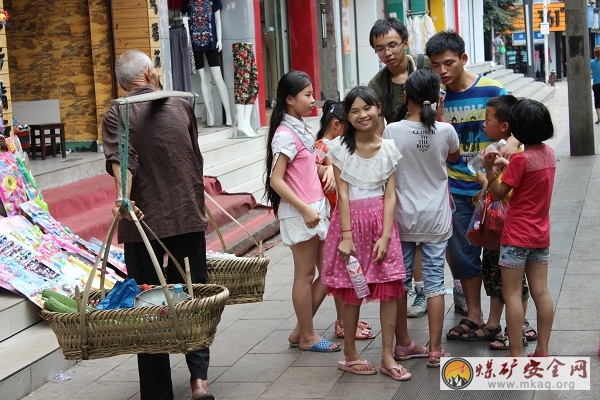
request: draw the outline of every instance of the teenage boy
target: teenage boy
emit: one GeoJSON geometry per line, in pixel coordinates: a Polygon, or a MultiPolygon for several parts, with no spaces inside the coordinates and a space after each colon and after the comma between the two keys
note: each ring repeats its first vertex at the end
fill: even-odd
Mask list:
{"type": "MultiPolygon", "coordinates": [[[[467,304],[467,318],[462,319],[459,324],[451,329],[446,335],[448,340],[460,340],[461,336],[484,325],[481,307],[481,287],[482,283],[481,248],[469,244],[466,237],[467,229],[474,210],[472,196],[481,190],[481,186],[476,180],[476,175],[468,169],[467,162],[477,154],[475,142],[483,149],[492,142],[484,133],[482,125],[485,118],[485,109],[488,98],[508,94],[501,84],[495,80],[468,72],[464,67],[468,60],[464,41],[455,31],[440,31],[429,39],[426,45],[426,53],[430,60],[432,70],[439,74],[446,93],[445,99],[440,105],[444,111],[444,119],[451,122],[457,132],[469,132],[460,145],[461,154],[457,162],[447,162],[450,190],[456,209],[453,215],[453,234],[448,243],[450,266],[454,279],[460,279],[467,304]]],[[[513,154],[519,142],[511,137],[505,147],[505,153],[513,154]]]]}
{"type": "Polygon", "coordinates": [[[404,101],[404,84],[410,73],[420,68],[430,68],[430,61],[423,55],[410,55],[406,54],[408,47],[408,29],[398,18],[392,17],[387,19],[380,19],[375,22],[370,32],[369,39],[370,44],[381,61],[385,66],[370,81],[368,85],[376,92],[382,102],[383,108],[383,113],[387,123],[397,122],[403,119],[407,111],[404,101]]]}

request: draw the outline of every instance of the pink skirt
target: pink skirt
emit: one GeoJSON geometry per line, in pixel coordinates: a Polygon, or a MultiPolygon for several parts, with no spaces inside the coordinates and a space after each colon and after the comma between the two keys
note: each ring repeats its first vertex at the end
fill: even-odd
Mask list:
{"type": "Polygon", "coordinates": [[[375,244],[382,234],[383,220],[383,197],[372,198],[350,201],[350,215],[353,240],[356,248],[356,257],[360,263],[364,275],[371,291],[371,295],[364,299],[357,298],[348,273],[346,269],[346,263],[338,252],[338,247],[342,240],[341,224],[338,207],[333,213],[325,243],[322,277],[322,282],[328,289],[328,293],[343,300],[347,304],[361,304],[362,300],[369,301],[381,300],[388,301],[404,295],[403,280],[406,276],[399,236],[395,223],[393,223],[390,241],[386,258],[376,264],[373,260],[377,257],[372,253],[375,244]]]}

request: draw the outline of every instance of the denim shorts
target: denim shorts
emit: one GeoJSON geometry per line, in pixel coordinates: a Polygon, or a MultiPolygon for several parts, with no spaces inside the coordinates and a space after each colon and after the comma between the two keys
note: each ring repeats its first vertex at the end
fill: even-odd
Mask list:
{"type": "MultiPolygon", "coordinates": [[[[422,258],[422,269],[424,284],[424,291],[427,298],[445,294],[444,279],[445,253],[446,253],[447,241],[437,243],[420,243],[422,258]]],[[[405,269],[406,271],[406,277],[404,280],[405,289],[409,291],[411,285],[414,268],[414,262],[417,243],[413,242],[407,242],[401,241],[405,269]]]]}
{"type": "Polygon", "coordinates": [[[482,248],[470,244],[467,239],[466,235],[475,207],[472,200],[472,196],[468,196],[452,194],[452,198],[456,206],[456,210],[453,214],[453,234],[448,241],[448,246],[451,270],[454,279],[468,279],[481,276],[482,274],[481,258],[482,248]]]}
{"type": "Polygon", "coordinates": [[[500,254],[499,265],[506,268],[519,269],[524,269],[527,263],[532,263],[548,265],[549,259],[549,248],[535,248],[533,249],[508,245],[502,245],[500,249],[500,254]]]}

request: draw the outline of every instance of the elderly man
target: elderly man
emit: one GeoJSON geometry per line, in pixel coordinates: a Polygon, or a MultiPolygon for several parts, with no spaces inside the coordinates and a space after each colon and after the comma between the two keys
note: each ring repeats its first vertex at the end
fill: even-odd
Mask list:
{"type": "MultiPolygon", "coordinates": [[[[102,131],[107,173],[114,176],[117,193],[113,214],[121,213],[118,231],[118,243],[124,243],[125,257],[129,277],[134,278],[138,284],[160,284],[148,252],[134,224],[127,213],[121,207],[121,198],[130,198],[138,218],[144,218],[146,222],[182,265],[185,257],[189,258],[193,283],[206,283],[206,256],[203,171],[203,158],[199,148],[196,118],[189,103],[181,98],[169,97],[164,99],[130,104],[128,172],[127,193],[121,193],[121,168],[119,160],[117,129],[118,114],[124,119],[125,106],[114,106],[107,110],[103,120],[102,131]]],[[[146,54],[136,50],[130,50],[123,53],[116,62],[115,69],[117,80],[129,97],[154,92],[158,84],[158,78],[151,60],[146,54]]],[[[140,384],[140,396],[142,400],[170,400],[174,398],[168,354],[138,354],[138,365],[140,384]]],[[[209,349],[186,354],[193,399],[215,399],[208,392],[207,372],[209,364],[209,349]]],[[[167,283],[180,283],[185,281],[170,260],[166,270],[167,283]]],[[[156,242],[151,241],[156,258],[162,261],[165,251],[156,242]]]]}

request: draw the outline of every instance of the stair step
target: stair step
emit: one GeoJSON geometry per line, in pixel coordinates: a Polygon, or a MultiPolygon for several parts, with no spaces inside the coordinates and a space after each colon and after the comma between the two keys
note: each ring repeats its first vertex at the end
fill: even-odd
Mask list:
{"type": "Polygon", "coordinates": [[[518,80],[524,77],[524,75],[523,74],[511,72],[511,73],[502,76],[497,80],[505,87],[518,80]]]}
{"type": "Polygon", "coordinates": [[[554,96],[555,92],[555,87],[547,85],[544,85],[544,87],[534,93],[529,97],[532,99],[544,103],[554,96]]]}
{"type": "Polygon", "coordinates": [[[37,323],[41,320],[39,313],[39,308],[32,302],[27,299],[22,295],[13,293],[0,287],[0,342],[1,342],[37,323]]]}
{"type": "Polygon", "coordinates": [[[228,191],[233,187],[238,184],[254,177],[264,175],[264,168],[266,153],[264,148],[242,157],[216,166],[205,170],[205,175],[218,177],[218,179],[222,186],[223,190],[228,191]]]}
{"type": "Polygon", "coordinates": [[[524,85],[517,89],[512,92],[514,96],[520,99],[529,98],[538,91],[547,86],[542,82],[533,81],[533,79],[529,77],[532,81],[526,85],[524,85]]]}
{"type": "MultiPolygon", "coordinates": [[[[250,193],[254,194],[255,193],[264,191],[264,176],[257,176],[252,178],[251,178],[244,182],[229,189],[230,193],[250,193]]],[[[257,202],[261,199],[255,197],[255,199],[257,202]]]]}
{"type": "Polygon", "coordinates": [[[207,169],[242,157],[248,154],[253,153],[265,148],[265,137],[261,136],[258,136],[253,138],[244,138],[228,139],[212,143],[206,144],[201,150],[204,160],[204,168],[207,169]]]}
{"type": "Polygon", "coordinates": [[[200,146],[201,152],[204,145],[211,143],[213,143],[232,138],[233,136],[233,128],[224,126],[210,127],[203,127],[199,125],[198,130],[199,135],[198,138],[198,142],[200,146]]]}
{"type": "Polygon", "coordinates": [[[534,83],[534,82],[533,78],[525,77],[521,78],[513,81],[506,85],[505,84],[505,88],[509,94],[515,95],[515,93],[525,87],[528,87],[528,85],[534,83]]]}
{"type": "MultiPolygon", "coordinates": [[[[275,218],[272,209],[264,207],[258,207],[251,210],[242,216],[236,219],[247,230],[253,234],[254,239],[258,242],[263,241],[273,236],[279,232],[279,223],[275,218]]],[[[232,221],[219,228],[223,237],[228,252],[238,255],[242,255],[254,247],[255,243],[241,227],[232,221]]],[[[206,235],[207,250],[219,252],[223,252],[222,245],[215,231],[206,235]]]]}
{"type": "Polygon", "coordinates": [[[75,361],[65,360],[56,338],[51,329],[45,322],[41,321],[25,330],[0,343],[0,400],[16,400],[24,398],[30,393],[54,378],[57,372],[66,370],[74,365],[75,361]]]}
{"type": "MultiPolygon", "coordinates": [[[[222,193],[220,194],[214,194],[210,196],[224,209],[235,218],[239,218],[250,211],[254,207],[256,206],[256,202],[250,193],[238,193],[232,194],[222,193]]],[[[224,226],[232,220],[218,208],[214,203],[207,199],[205,202],[219,227],[224,226]]],[[[209,221],[206,233],[213,231],[213,227],[210,221],[209,221]]]]}
{"type": "Polygon", "coordinates": [[[65,159],[50,157],[43,161],[39,160],[31,160],[31,168],[34,179],[39,189],[43,191],[49,189],[74,183],[88,178],[106,174],[105,165],[105,156],[101,153],[69,153],[65,159]]]}
{"type": "Polygon", "coordinates": [[[91,209],[101,205],[110,207],[115,202],[115,186],[113,177],[105,173],[102,175],[90,178],[56,188],[46,190],[42,192],[44,199],[49,207],[50,214],[56,219],[60,221],[64,220],[73,215],[77,215],[91,209]]]}
{"type": "MultiPolygon", "coordinates": [[[[109,229],[113,219],[111,208],[115,200],[111,198],[110,202],[98,206],[79,213],[74,214],[57,220],[64,226],[68,227],[72,231],[86,241],[94,237],[103,241],[109,229]]],[[[117,244],[117,235],[116,231],[113,237],[112,244],[117,244]]]]}

